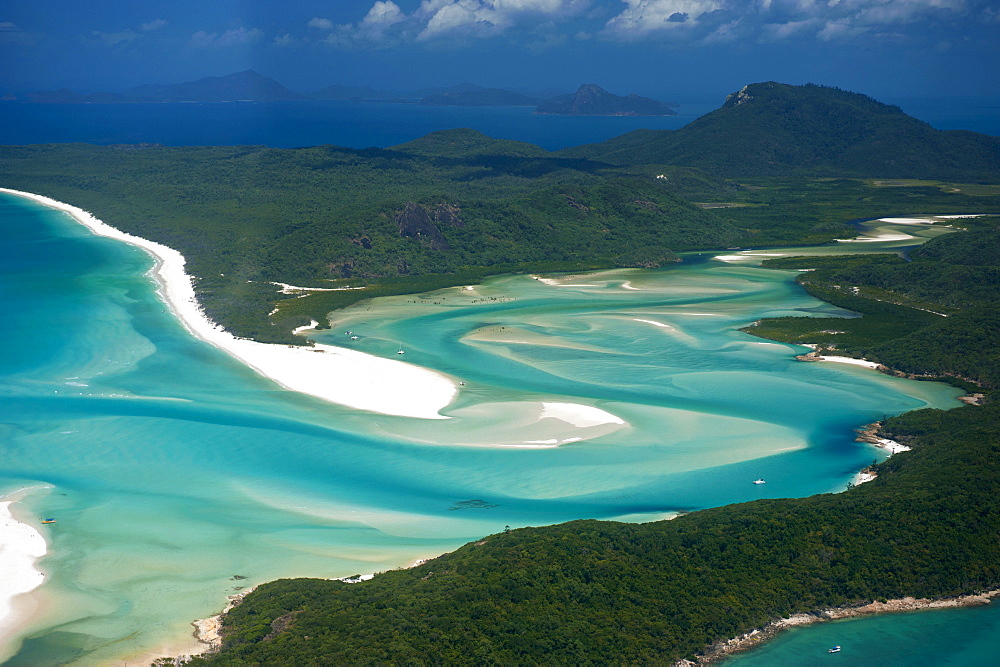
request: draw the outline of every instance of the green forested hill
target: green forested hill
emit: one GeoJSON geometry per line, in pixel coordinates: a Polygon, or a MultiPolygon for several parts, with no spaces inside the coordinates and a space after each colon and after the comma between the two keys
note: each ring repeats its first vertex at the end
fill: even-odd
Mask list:
{"type": "Polygon", "coordinates": [[[657,164],[697,167],[729,177],[780,176],[805,173],[887,178],[935,178],[979,181],[1000,179],[1000,138],[963,131],[940,131],[904,113],[899,107],[883,104],[863,95],[815,85],[798,86],[769,82],[749,85],[730,96],[722,107],[677,130],[638,130],[604,142],[563,150],[562,155],[593,159],[622,165],[657,164]]]}
{"type": "Polygon", "coordinates": [[[85,208],[116,228],[175,247],[187,257],[207,313],[237,334],[266,341],[291,341],[290,329],[313,318],[321,322],[337,303],[319,296],[295,300],[294,307],[267,318],[279,296],[271,281],[312,286],[377,283],[378,290],[349,292],[352,299],[394,291],[419,291],[469,280],[491,272],[657,265],[675,260],[674,250],[730,246],[745,235],[726,220],[682,200],[660,179],[581,160],[560,159],[530,144],[492,139],[468,129],[438,133],[390,150],[357,150],[326,146],[289,150],[256,147],[190,147],[56,145],[0,148],[0,184],[49,196],[85,208]]]}
{"type": "Polygon", "coordinates": [[[391,150],[412,155],[441,158],[468,158],[476,156],[507,156],[549,158],[553,157],[550,152],[536,145],[524,142],[491,138],[475,130],[463,128],[434,132],[412,141],[392,147],[391,150]]]}

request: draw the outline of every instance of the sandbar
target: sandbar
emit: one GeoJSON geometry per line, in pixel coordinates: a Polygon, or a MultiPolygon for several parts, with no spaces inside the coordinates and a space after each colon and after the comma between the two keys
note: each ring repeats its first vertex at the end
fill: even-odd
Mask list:
{"type": "Polygon", "coordinates": [[[16,598],[37,588],[44,580],[44,574],[37,566],[37,561],[47,553],[47,544],[45,538],[35,527],[17,520],[11,512],[10,506],[18,500],[17,496],[9,496],[0,503],[0,584],[0,646],[4,646],[17,631],[24,618],[24,613],[18,613],[14,603],[16,598]]]}
{"type": "Polygon", "coordinates": [[[328,345],[288,346],[262,343],[236,337],[208,318],[197,301],[191,277],[184,272],[185,259],[181,253],[164,245],[125,233],[107,224],[80,208],[40,195],[0,187],[0,192],[25,197],[43,205],[65,212],[94,233],[139,247],[154,257],[156,261],[151,274],[160,287],[157,292],[190,333],[227,353],[284,388],[353,408],[390,415],[429,419],[447,419],[438,412],[451,403],[457,393],[457,385],[445,375],[404,362],[328,345]]]}
{"type": "Polygon", "coordinates": [[[840,356],[817,356],[818,360],[830,362],[842,363],[870,368],[879,368],[881,364],[867,360],[840,356]]]}
{"type": "Polygon", "coordinates": [[[553,418],[561,420],[581,428],[605,424],[625,425],[624,421],[618,417],[596,407],[570,403],[542,402],[543,409],[539,418],[553,418]]]}
{"type": "Polygon", "coordinates": [[[835,241],[839,243],[862,243],[873,242],[896,241],[903,241],[916,238],[910,234],[900,233],[885,232],[874,236],[861,236],[849,239],[836,239],[835,241]]]}

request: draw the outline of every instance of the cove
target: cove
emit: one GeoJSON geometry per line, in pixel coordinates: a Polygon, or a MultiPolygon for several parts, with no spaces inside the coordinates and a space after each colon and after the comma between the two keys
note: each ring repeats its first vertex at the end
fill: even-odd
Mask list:
{"type": "MultiPolygon", "coordinates": [[[[9,318],[0,352],[4,461],[0,495],[28,489],[19,505],[22,521],[54,516],[58,523],[38,527],[48,541],[44,584],[20,602],[23,621],[9,647],[10,664],[104,663],[195,651],[189,622],[218,612],[229,596],[261,581],[290,576],[336,577],[386,570],[439,554],[507,526],[543,525],[579,518],[649,521],[690,510],[765,497],[801,496],[841,490],[882,451],[854,441],[854,428],[888,415],[927,406],[955,407],[957,390],[940,384],[911,382],[844,364],[795,362],[804,348],[761,341],[737,330],[762,316],[848,314],[811,298],[794,283],[794,273],[758,269],[759,253],[699,254],[666,269],[609,271],[579,276],[500,276],[478,285],[362,303],[334,315],[334,329],[306,334],[322,342],[389,358],[404,350],[407,361],[448,374],[464,384],[442,420],[422,420],[353,410],[282,389],[225,354],[189,335],[164,307],[146,275],[151,259],[136,248],[94,236],[64,215],[14,197],[0,197],[0,291],[9,318]]],[[[872,241],[810,250],[837,252],[905,247],[938,230],[922,227],[907,238],[873,230],[872,241]]]]}

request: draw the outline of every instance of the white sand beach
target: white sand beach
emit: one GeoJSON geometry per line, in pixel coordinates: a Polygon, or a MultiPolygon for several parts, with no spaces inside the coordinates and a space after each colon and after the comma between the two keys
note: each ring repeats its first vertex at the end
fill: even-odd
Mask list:
{"type": "Polygon", "coordinates": [[[870,443],[877,447],[887,450],[890,455],[912,450],[907,446],[889,439],[883,438],[876,438],[877,442],[870,443]]]}
{"type": "Polygon", "coordinates": [[[16,632],[25,615],[15,607],[15,598],[36,588],[44,581],[44,574],[37,568],[37,561],[47,553],[47,543],[42,535],[35,527],[17,520],[11,512],[10,507],[17,500],[15,495],[0,502],[0,647],[5,646],[10,637],[16,632]]]}
{"type": "Polygon", "coordinates": [[[910,234],[888,232],[884,232],[874,236],[860,236],[848,239],[836,239],[836,243],[860,243],[873,242],[896,241],[904,241],[916,238],[910,234]]]}
{"type": "Polygon", "coordinates": [[[727,254],[714,256],[713,259],[719,261],[728,262],[751,261],[762,258],[777,257],[787,256],[788,253],[770,253],[762,252],[742,251],[738,254],[727,254]]]}
{"type": "Polygon", "coordinates": [[[821,361],[841,363],[860,366],[870,368],[878,368],[881,364],[867,360],[840,356],[817,356],[816,358],[821,361]]]}
{"type": "Polygon", "coordinates": [[[192,334],[226,352],[286,389],[311,395],[324,400],[354,408],[390,415],[430,419],[447,419],[438,412],[451,403],[457,393],[457,385],[445,375],[407,363],[328,345],[286,346],[261,343],[236,337],[206,317],[197,301],[191,277],[184,272],[185,259],[178,251],[163,245],[122,232],[81,209],[43,196],[0,187],[0,192],[21,196],[67,213],[94,233],[140,247],[157,260],[151,274],[161,286],[159,292],[170,309],[192,334]]]}

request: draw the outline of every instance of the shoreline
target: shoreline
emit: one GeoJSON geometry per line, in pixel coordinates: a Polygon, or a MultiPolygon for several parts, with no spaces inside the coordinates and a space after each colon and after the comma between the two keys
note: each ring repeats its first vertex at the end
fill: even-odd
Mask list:
{"type": "Polygon", "coordinates": [[[96,235],[124,242],[142,249],[154,258],[155,262],[149,273],[158,284],[157,292],[170,310],[191,334],[223,351],[283,388],[349,407],[388,415],[428,419],[448,419],[439,412],[453,402],[458,392],[457,384],[443,374],[404,362],[328,345],[316,344],[300,347],[261,343],[236,337],[205,316],[195,294],[192,278],[184,271],[185,259],[180,252],[158,243],[125,233],[105,223],[82,209],[41,195],[0,187],[0,192],[26,198],[45,206],[64,212],[96,235]]]}
{"type": "Polygon", "coordinates": [[[980,593],[936,599],[907,597],[888,600],[884,602],[874,601],[861,605],[823,609],[810,613],[802,613],[775,620],[762,627],[726,641],[720,642],[712,646],[695,660],[681,660],[674,663],[674,667],[692,667],[716,663],[734,654],[750,650],[773,638],[786,629],[821,622],[876,615],[878,614],[965,607],[991,604],[993,598],[1000,596],[1000,588],[980,593]]]}
{"type": "Polygon", "coordinates": [[[22,500],[29,489],[21,489],[0,498],[0,571],[3,575],[0,579],[0,647],[7,646],[11,639],[15,636],[23,623],[30,618],[32,611],[18,608],[23,595],[30,593],[39,587],[45,580],[45,573],[38,567],[38,563],[48,552],[48,542],[38,527],[18,519],[11,510],[11,506],[22,500]]]}
{"type": "MultiPolygon", "coordinates": [[[[229,601],[223,610],[216,614],[203,619],[197,619],[190,624],[194,627],[193,637],[204,647],[202,651],[185,655],[160,657],[160,659],[177,660],[197,657],[217,652],[221,649],[222,641],[221,629],[223,616],[243,602],[244,598],[256,590],[261,584],[257,584],[246,589],[237,594],[228,597],[229,601]]],[[[329,580],[353,584],[371,580],[380,573],[371,573],[342,577],[335,577],[329,580]]],[[[394,569],[400,570],[411,569],[431,560],[436,557],[419,558],[405,565],[394,569]]]]}
{"type": "MultiPolygon", "coordinates": [[[[840,363],[859,366],[879,370],[888,370],[885,366],[879,363],[858,358],[839,356],[822,355],[814,349],[802,355],[795,356],[796,361],[811,362],[827,362],[840,363]]],[[[814,347],[810,344],[799,344],[808,347],[814,347]]]]}

